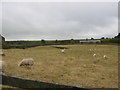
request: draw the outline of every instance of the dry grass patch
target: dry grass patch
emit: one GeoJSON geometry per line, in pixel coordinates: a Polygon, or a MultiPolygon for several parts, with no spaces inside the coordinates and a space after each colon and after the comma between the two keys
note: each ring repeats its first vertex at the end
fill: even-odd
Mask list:
{"type": "MultiPolygon", "coordinates": [[[[14,75],[10,72],[15,72],[20,74],[15,74],[16,76],[20,76],[25,78],[29,78],[38,80],[42,80],[38,77],[60,81],[71,82],[75,82],[71,84],[74,85],[85,87],[92,87],[90,88],[97,87],[110,87],[117,88],[118,86],[118,46],[116,45],[57,45],[60,47],[67,47],[70,49],[65,50],[65,54],[63,53],[61,53],[60,49],[54,48],[50,46],[42,46],[26,49],[5,49],[3,50],[6,56],[3,57],[3,59],[8,65],[7,71],[6,74],[10,75],[14,75]],[[32,58],[35,60],[35,64],[31,70],[28,70],[24,68],[18,67],[17,64],[24,58],[32,58]],[[80,85],[75,83],[87,83],[91,85],[80,85]],[[108,57],[108,59],[103,59],[103,55],[107,55],[108,57]],[[95,49],[97,50],[90,51],[88,50],[91,49],[95,49]],[[94,52],[96,55],[96,57],[93,57],[94,52]],[[30,77],[26,75],[34,75],[30,77]],[[97,86],[91,86],[93,85],[91,84],[93,84],[97,86]],[[100,85],[101,86],[98,86],[96,85],[100,85]]],[[[53,82],[55,81],[51,81],[49,82],[53,82]]]]}

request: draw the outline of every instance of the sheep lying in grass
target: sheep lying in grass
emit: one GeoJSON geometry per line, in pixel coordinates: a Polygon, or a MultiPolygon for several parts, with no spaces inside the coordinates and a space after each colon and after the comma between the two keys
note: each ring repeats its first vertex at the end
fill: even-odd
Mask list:
{"type": "Polygon", "coordinates": [[[89,51],[92,51],[92,49],[89,49],[89,51]]]}
{"type": "Polygon", "coordinates": [[[33,66],[34,62],[35,61],[31,58],[27,58],[25,59],[24,59],[17,65],[21,67],[21,66],[25,67],[29,69],[31,69],[31,66],[33,66]]]}
{"type": "Polygon", "coordinates": [[[93,57],[96,57],[96,54],[93,54],[93,57]]]}
{"type": "Polygon", "coordinates": [[[0,61],[0,73],[5,73],[5,70],[7,66],[5,62],[4,61],[0,61]]]}

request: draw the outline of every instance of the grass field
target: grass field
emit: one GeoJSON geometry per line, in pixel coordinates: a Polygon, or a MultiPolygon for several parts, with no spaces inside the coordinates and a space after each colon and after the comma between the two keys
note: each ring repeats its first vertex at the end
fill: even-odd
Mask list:
{"type": "MultiPolygon", "coordinates": [[[[15,75],[10,72],[15,72],[20,74],[15,74],[16,76],[33,79],[38,80],[42,80],[37,78],[39,77],[43,77],[42,78],[55,80],[60,81],[71,82],[73,83],[68,85],[74,85],[84,87],[96,88],[103,87],[110,87],[117,88],[118,86],[118,46],[116,45],[57,45],[60,47],[66,47],[70,48],[66,50],[65,53],[65,54],[60,52],[60,49],[56,48],[54,48],[51,46],[42,46],[25,49],[4,49],[3,51],[5,54],[5,56],[3,56],[3,60],[6,61],[7,65],[6,75],[15,75]],[[35,61],[35,63],[31,70],[27,70],[26,68],[19,67],[17,66],[18,64],[23,58],[33,58],[35,61]],[[108,59],[103,59],[103,55],[107,55],[108,57],[108,59]],[[74,84],[75,83],[87,83],[87,85],[83,84],[84,85],[74,84]],[[95,50],[89,51],[89,49],[97,49],[95,50]],[[96,55],[96,57],[93,57],[94,52],[96,55]],[[32,77],[26,76],[28,75],[33,75],[32,77]],[[91,85],[93,84],[94,86],[91,85]]],[[[42,81],[52,82],[56,83],[57,82],[44,80],[42,81]]],[[[64,83],[59,83],[62,84],[64,83]]]]}

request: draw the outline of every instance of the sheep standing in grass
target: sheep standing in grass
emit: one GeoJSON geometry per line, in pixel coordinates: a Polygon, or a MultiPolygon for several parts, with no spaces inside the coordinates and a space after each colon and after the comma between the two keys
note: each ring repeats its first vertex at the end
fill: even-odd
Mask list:
{"type": "Polygon", "coordinates": [[[5,70],[7,66],[5,62],[4,61],[0,61],[0,73],[5,73],[5,70]]]}
{"type": "Polygon", "coordinates": [[[1,57],[2,56],[4,56],[6,55],[2,52],[0,52],[1,57]]]}
{"type": "Polygon", "coordinates": [[[34,62],[35,61],[31,58],[27,58],[25,59],[24,59],[17,65],[21,67],[21,66],[31,69],[31,66],[33,66],[34,62]]]}
{"type": "Polygon", "coordinates": [[[93,57],[96,57],[96,54],[93,54],[93,57]]]}
{"type": "Polygon", "coordinates": [[[62,49],[61,52],[64,53],[65,53],[65,49],[62,49]]]}

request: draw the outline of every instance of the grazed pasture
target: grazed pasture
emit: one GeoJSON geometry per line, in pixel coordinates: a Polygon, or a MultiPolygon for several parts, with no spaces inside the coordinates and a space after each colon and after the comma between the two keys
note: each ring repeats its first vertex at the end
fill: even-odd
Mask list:
{"type": "MultiPolygon", "coordinates": [[[[41,80],[49,82],[59,83],[54,81],[45,80],[45,79],[58,80],[56,81],[72,82],[72,83],[68,85],[74,85],[84,87],[96,88],[101,87],[110,87],[117,88],[118,86],[118,46],[116,45],[58,45],[58,47],[67,47],[70,49],[66,49],[65,54],[63,53],[61,53],[60,49],[56,48],[54,48],[51,46],[41,46],[32,48],[24,49],[4,49],[3,51],[5,54],[5,56],[3,56],[3,60],[6,61],[7,65],[7,70],[6,74],[8,75],[12,75],[21,77],[33,79],[37,80],[41,80]],[[28,70],[25,68],[18,67],[17,64],[24,58],[33,58],[35,61],[35,63],[32,69],[30,70],[28,70]],[[107,55],[108,57],[108,59],[103,59],[103,55],[107,55]],[[84,85],[74,84],[75,83],[87,83],[87,85],[83,84],[84,85]],[[89,49],[97,49],[95,50],[89,51],[89,49]],[[96,57],[93,57],[94,52],[96,55],[96,57]],[[37,77],[46,78],[44,79],[41,79],[37,77]],[[32,75],[31,77],[26,75],[32,75]],[[15,74],[12,72],[16,72],[15,74]],[[92,85],[93,83],[93,87],[92,85]]],[[[66,84],[64,83],[60,83],[61,84],[66,84]]]]}

